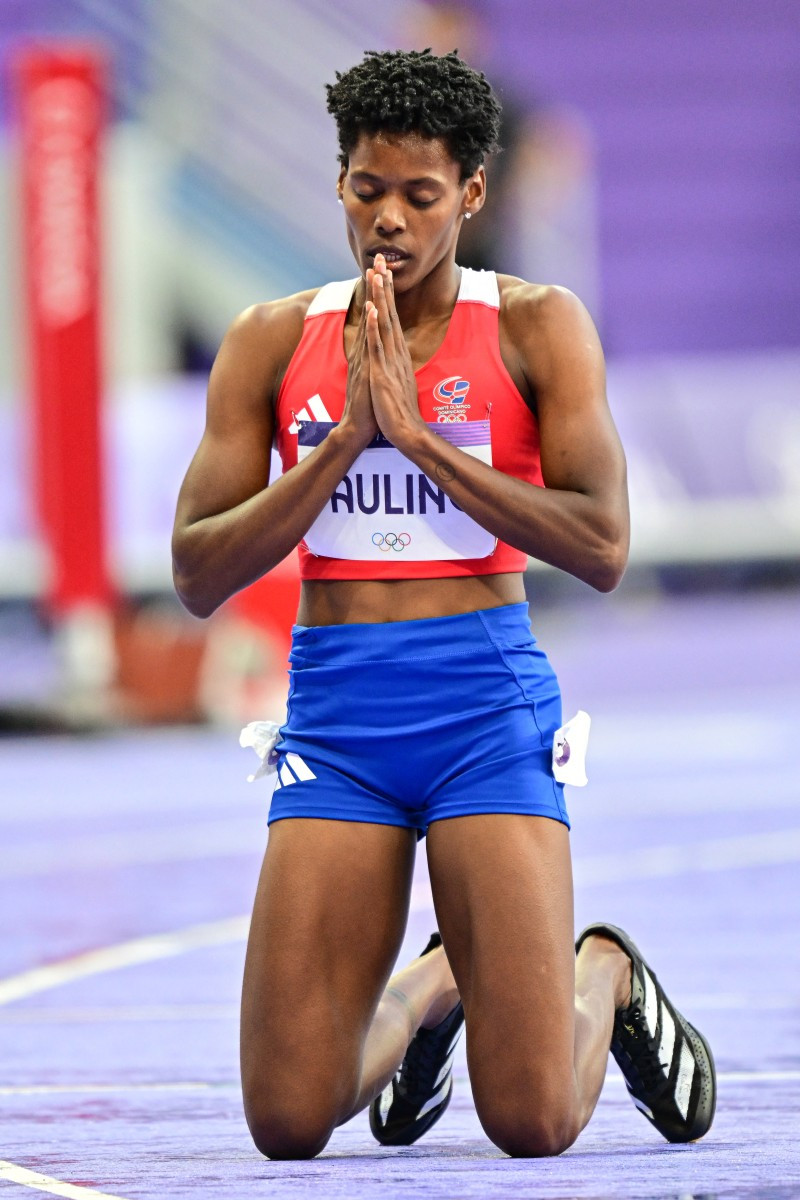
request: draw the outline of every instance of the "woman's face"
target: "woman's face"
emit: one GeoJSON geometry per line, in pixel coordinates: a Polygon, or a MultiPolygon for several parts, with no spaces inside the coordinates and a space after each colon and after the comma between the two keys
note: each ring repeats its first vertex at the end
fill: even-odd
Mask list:
{"type": "Polygon", "coordinates": [[[338,189],[344,205],[348,240],[362,274],[373,265],[375,253],[382,252],[393,275],[396,293],[405,292],[425,278],[443,261],[455,258],[455,247],[464,211],[476,212],[483,203],[485,181],[482,167],[465,184],[460,183],[461,170],[441,138],[427,138],[417,133],[400,134],[382,133],[361,136],[340,174],[338,189]]]}

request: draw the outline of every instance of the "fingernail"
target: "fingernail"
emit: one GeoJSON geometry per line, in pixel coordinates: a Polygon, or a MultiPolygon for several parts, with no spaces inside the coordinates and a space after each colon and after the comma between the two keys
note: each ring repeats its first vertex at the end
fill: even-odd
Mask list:
{"type": "Polygon", "coordinates": [[[383,278],[381,274],[378,274],[375,276],[378,286],[383,287],[383,278]]]}

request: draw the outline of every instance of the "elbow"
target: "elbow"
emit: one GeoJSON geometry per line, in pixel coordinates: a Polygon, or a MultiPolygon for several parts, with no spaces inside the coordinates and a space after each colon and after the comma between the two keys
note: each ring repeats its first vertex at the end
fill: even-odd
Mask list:
{"type": "Polygon", "coordinates": [[[606,543],[594,557],[591,571],[586,574],[585,581],[596,590],[602,593],[610,593],[618,587],[624,575],[628,559],[628,544],[626,538],[616,540],[606,543]]]}
{"type": "Polygon", "coordinates": [[[209,595],[207,587],[201,586],[202,582],[187,572],[181,571],[175,562],[173,562],[173,580],[175,591],[182,605],[192,616],[202,619],[209,618],[216,610],[222,601],[209,595]]]}
{"type": "Polygon", "coordinates": [[[180,582],[176,577],[175,584],[175,591],[183,607],[194,617],[204,619],[210,617],[219,605],[209,600],[207,596],[195,592],[184,582],[180,582]]]}
{"type": "Polygon", "coordinates": [[[174,589],[181,604],[192,616],[203,619],[210,617],[226,597],[215,593],[212,583],[216,573],[209,566],[202,554],[197,552],[202,548],[196,545],[189,536],[188,531],[179,531],[176,527],[172,540],[172,572],[174,589]]]}

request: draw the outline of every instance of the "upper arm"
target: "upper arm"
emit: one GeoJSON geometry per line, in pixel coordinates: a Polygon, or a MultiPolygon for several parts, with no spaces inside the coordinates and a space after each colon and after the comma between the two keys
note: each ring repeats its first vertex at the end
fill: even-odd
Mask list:
{"type": "Polygon", "coordinates": [[[544,481],[547,487],[584,493],[613,505],[627,508],[625,458],[606,398],[604,357],[597,332],[585,306],[566,288],[522,285],[511,298],[513,328],[522,368],[535,397],[541,438],[541,458],[544,481]]]}
{"type": "Polygon", "coordinates": [[[175,527],[177,532],[203,518],[228,511],[263,489],[268,484],[274,423],[274,398],[281,375],[301,335],[303,308],[281,301],[253,306],[235,320],[224,337],[209,378],[205,432],[180,490],[175,527]]]}

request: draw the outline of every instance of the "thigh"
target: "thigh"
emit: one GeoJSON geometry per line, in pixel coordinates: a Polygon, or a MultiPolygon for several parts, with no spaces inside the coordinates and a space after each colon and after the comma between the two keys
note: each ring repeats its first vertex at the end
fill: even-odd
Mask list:
{"type": "Polygon", "coordinates": [[[242,1003],[241,1043],[244,1101],[249,1111],[306,1111],[317,1100],[329,1107],[332,1121],[352,1103],[358,1084],[362,1046],[371,1020],[402,943],[408,910],[416,840],[414,832],[394,826],[316,819],[287,819],[273,823],[257,891],[246,957],[242,1003]]]}
{"type": "Polygon", "coordinates": [[[500,1145],[517,1143],[509,1133],[531,1108],[552,1114],[554,1127],[569,1126],[574,1093],[574,935],[572,882],[568,830],[562,822],[532,815],[494,814],[462,817],[435,822],[428,831],[428,853],[434,902],[447,953],[465,1006],[469,1068],[476,1108],[488,1133],[500,1145]]]}

